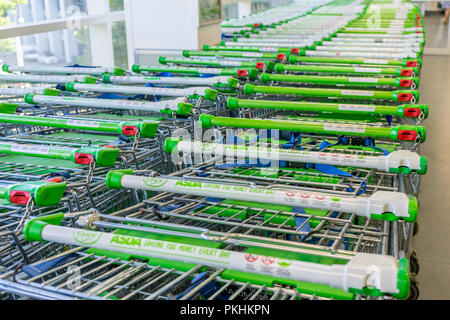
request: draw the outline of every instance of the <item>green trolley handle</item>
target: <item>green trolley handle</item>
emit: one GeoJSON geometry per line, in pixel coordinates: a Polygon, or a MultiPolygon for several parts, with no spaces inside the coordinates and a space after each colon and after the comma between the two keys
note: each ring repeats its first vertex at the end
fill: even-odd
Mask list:
{"type": "Polygon", "coordinates": [[[310,133],[334,135],[346,135],[368,137],[389,139],[395,141],[417,141],[424,142],[426,138],[426,129],[424,126],[408,125],[401,125],[390,127],[376,127],[357,124],[323,123],[315,123],[309,122],[305,123],[293,121],[261,119],[245,119],[225,117],[219,117],[203,114],[199,118],[199,123],[202,128],[210,128],[214,126],[232,127],[236,128],[273,129],[310,133]]]}
{"type": "Polygon", "coordinates": [[[395,106],[391,105],[344,104],[301,101],[277,101],[241,99],[230,97],[227,101],[227,108],[234,110],[240,108],[263,109],[270,109],[314,112],[327,112],[345,114],[357,114],[364,115],[377,114],[383,116],[389,116],[387,115],[402,117],[419,118],[423,116],[423,120],[428,117],[429,110],[428,105],[416,105],[408,104],[395,106]]]}
{"type": "Polygon", "coordinates": [[[276,47],[264,46],[260,47],[256,46],[212,46],[204,45],[203,47],[203,51],[226,51],[249,52],[273,53],[277,54],[278,53],[288,54],[298,52],[299,48],[276,47]]]}
{"type": "Polygon", "coordinates": [[[129,121],[119,122],[103,120],[83,119],[53,118],[27,116],[0,114],[0,123],[9,123],[29,125],[58,128],[83,130],[90,131],[115,133],[116,134],[130,136],[135,136],[139,130],[141,137],[154,137],[159,124],[159,122],[151,121],[129,121]]]}
{"type": "Polygon", "coordinates": [[[195,51],[183,50],[183,57],[224,57],[235,58],[258,59],[279,61],[283,61],[287,60],[287,55],[283,53],[273,53],[251,52],[240,52],[228,51],[224,52],[210,51],[195,51]]]}
{"type": "Polygon", "coordinates": [[[371,66],[367,67],[359,67],[337,66],[315,65],[305,65],[285,64],[281,64],[277,63],[274,68],[274,72],[279,73],[292,72],[315,73],[342,74],[361,75],[385,75],[394,76],[409,77],[414,76],[419,73],[417,68],[408,68],[404,67],[400,68],[381,67],[379,68],[371,66]]]}
{"type": "Polygon", "coordinates": [[[251,255],[236,249],[212,249],[207,246],[194,245],[164,240],[157,240],[146,237],[139,237],[128,235],[119,235],[114,232],[105,232],[60,226],[65,217],[63,212],[31,219],[25,224],[23,231],[24,238],[28,241],[53,242],[116,252],[134,256],[138,256],[159,259],[168,259],[174,262],[180,262],[236,271],[248,274],[250,269],[254,279],[267,275],[273,277],[273,269],[281,270],[277,277],[323,285],[353,293],[374,296],[381,296],[387,294],[399,299],[407,299],[410,284],[409,271],[409,261],[405,258],[398,260],[392,256],[366,253],[358,253],[345,259],[340,263],[329,264],[318,262],[318,257],[310,258],[313,254],[298,255],[293,258],[284,258],[255,255],[251,255]]]}
{"type": "Polygon", "coordinates": [[[257,79],[259,75],[259,71],[254,68],[236,68],[232,69],[224,68],[205,68],[183,67],[157,66],[146,66],[132,65],[132,71],[136,73],[146,72],[155,73],[165,72],[187,74],[193,74],[195,75],[210,74],[228,76],[232,76],[236,77],[243,78],[257,79]]]}
{"type": "Polygon", "coordinates": [[[168,58],[160,56],[159,59],[159,63],[164,64],[188,65],[197,66],[204,66],[218,68],[253,68],[257,69],[262,70],[266,69],[273,72],[275,63],[271,61],[261,61],[251,62],[247,61],[227,60],[208,60],[180,58],[168,58]]]}
{"type": "Polygon", "coordinates": [[[326,85],[330,86],[343,85],[349,87],[386,86],[398,88],[416,88],[418,85],[418,77],[409,78],[405,77],[397,78],[362,77],[329,76],[294,75],[274,74],[262,73],[260,77],[261,82],[265,83],[269,83],[273,81],[278,82],[299,83],[303,83],[315,85],[326,85]]]}
{"type": "Polygon", "coordinates": [[[110,147],[101,147],[93,146],[77,148],[59,147],[43,145],[27,144],[19,144],[7,142],[0,142],[0,153],[8,154],[32,156],[35,157],[56,159],[69,160],[77,164],[88,165],[95,160],[96,166],[105,167],[110,167],[114,165],[119,154],[119,149],[110,147]]]}
{"type": "Polygon", "coordinates": [[[58,205],[62,198],[66,188],[66,183],[62,182],[58,183],[45,181],[29,181],[10,185],[0,185],[0,197],[10,203],[21,205],[27,205],[29,201],[33,201],[35,205],[41,207],[58,205]]]}
{"type": "Polygon", "coordinates": [[[275,95],[292,95],[306,97],[340,98],[345,99],[372,100],[387,100],[399,102],[405,102],[416,103],[419,99],[419,92],[416,90],[406,90],[390,91],[372,90],[326,89],[313,88],[291,87],[259,86],[249,84],[245,84],[243,91],[244,95],[262,94],[275,95]]]}

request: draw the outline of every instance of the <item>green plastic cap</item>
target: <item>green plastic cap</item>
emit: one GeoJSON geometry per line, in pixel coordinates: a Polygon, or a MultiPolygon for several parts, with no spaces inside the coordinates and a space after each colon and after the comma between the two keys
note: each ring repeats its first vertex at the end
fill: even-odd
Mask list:
{"type": "MultiPolygon", "coordinates": [[[[95,159],[96,163],[97,166],[102,167],[109,167],[114,166],[115,163],[118,157],[119,153],[120,150],[117,148],[113,148],[105,147],[98,150],[97,150],[95,159]]],[[[80,152],[83,152],[83,147],[82,149],[81,147],[80,152]]]]}
{"type": "Polygon", "coordinates": [[[38,104],[34,102],[33,99],[35,95],[36,94],[30,93],[26,93],[24,97],[24,101],[29,104],[38,104]]]}
{"type": "Polygon", "coordinates": [[[30,219],[25,225],[23,230],[23,234],[26,241],[33,242],[37,241],[42,242],[43,240],[41,234],[42,236],[42,231],[47,224],[47,223],[38,219],[30,219]]]}
{"type": "Polygon", "coordinates": [[[47,96],[57,96],[59,95],[61,91],[56,89],[46,88],[43,90],[43,94],[47,96]]]}
{"type": "Polygon", "coordinates": [[[176,137],[178,138],[170,137],[165,140],[164,145],[163,147],[165,152],[169,154],[173,152],[175,150],[177,153],[177,148],[178,142],[182,141],[183,140],[182,137],[176,137]]]}
{"type": "Polygon", "coordinates": [[[245,84],[244,87],[243,94],[248,95],[250,95],[254,93],[254,89],[253,91],[254,86],[250,84],[245,84]]]}
{"type": "Polygon", "coordinates": [[[397,283],[397,287],[399,291],[399,293],[391,295],[395,298],[398,299],[404,299],[408,298],[409,294],[410,286],[410,276],[409,261],[405,258],[401,258],[398,263],[397,283]]]}
{"type": "MultiPolygon", "coordinates": [[[[276,64],[274,69],[276,73],[283,73],[284,71],[284,65],[279,63],[276,64]]],[[[292,56],[290,56],[289,58],[290,60],[292,56]]]]}
{"type": "Polygon", "coordinates": [[[89,76],[85,76],[87,77],[84,77],[84,83],[89,84],[95,84],[97,83],[97,79],[93,77],[89,76]]]}
{"type": "Polygon", "coordinates": [[[408,222],[412,222],[412,223],[417,221],[418,213],[418,207],[419,207],[417,198],[413,196],[412,196],[410,197],[409,198],[409,205],[408,212],[410,216],[408,218],[404,218],[404,220],[408,222]]]}
{"type": "Polygon", "coordinates": [[[0,103],[0,113],[9,114],[14,114],[17,109],[19,106],[18,104],[8,103],[0,103]]]}
{"type": "Polygon", "coordinates": [[[421,174],[423,174],[421,175],[426,174],[428,166],[427,162],[427,158],[425,156],[421,156],[420,159],[420,170],[417,170],[417,173],[421,174]]]}
{"type": "Polygon", "coordinates": [[[140,67],[139,65],[135,64],[133,65],[132,66],[132,71],[136,73],[140,73],[141,72],[140,67]]]}
{"type": "Polygon", "coordinates": [[[275,62],[271,61],[268,61],[266,64],[266,69],[272,72],[273,71],[275,66],[275,62]]]}
{"type": "Polygon", "coordinates": [[[43,207],[46,206],[54,206],[59,204],[63,196],[66,189],[66,182],[58,183],[54,183],[50,182],[40,186],[36,192],[34,200],[35,201],[35,205],[43,207]]]}
{"type": "Polygon", "coordinates": [[[260,81],[264,83],[269,83],[270,81],[270,75],[266,73],[262,73],[260,76],[260,81]]]}
{"type": "Polygon", "coordinates": [[[186,57],[190,57],[190,51],[188,50],[183,50],[182,53],[183,56],[186,57]]]}
{"type": "Polygon", "coordinates": [[[108,74],[104,74],[102,78],[102,81],[105,83],[111,83],[111,76],[108,74]]]}
{"type": "Polygon", "coordinates": [[[160,56],[158,60],[160,64],[167,64],[166,59],[166,57],[160,56]]]}
{"type": "Polygon", "coordinates": [[[74,87],[75,83],[73,82],[67,82],[66,85],[66,90],[69,91],[73,92],[77,92],[77,91],[74,87]]]}
{"type": "Polygon", "coordinates": [[[180,115],[186,115],[186,116],[190,114],[193,107],[193,105],[188,103],[180,102],[177,106],[177,114],[180,115]]]}
{"type": "Polygon", "coordinates": [[[210,47],[209,45],[203,45],[202,50],[207,51],[209,51],[210,47]]]}
{"type": "Polygon", "coordinates": [[[204,98],[211,101],[215,101],[216,100],[219,93],[218,91],[211,89],[206,89],[204,94],[204,98]]]}
{"type": "Polygon", "coordinates": [[[249,68],[248,71],[248,77],[251,79],[256,80],[258,78],[259,74],[259,73],[258,69],[254,68],[249,68]]]}
{"type": "Polygon", "coordinates": [[[239,106],[239,99],[237,98],[231,97],[227,99],[227,108],[234,110],[236,110],[239,106]]]}
{"type": "Polygon", "coordinates": [[[125,70],[120,68],[114,68],[113,73],[114,75],[119,76],[123,76],[125,74],[125,70]]]}
{"type": "Polygon", "coordinates": [[[239,80],[235,78],[229,78],[228,81],[227,86],[231,88],[237,88],[239,84],[239,80]]]}
{"type": "Polygon", "coordinates": [[[3,64],[2,67],[2,71],[4,72],[11,73],[9,70],[9,65],[5,64],[3,64]]]}
{"type": "Polygon", "coordinates": [[[24,228],[23,233],[25,240],[32,242],[35,241],[43,241],[41,236],[43,228],[48,224],[55,225],[60,225],[64,217],[64,213],[56,213],[40,217],[32,218],[25,224],[24,228]]]}
{"type": "Polygon", "coordinates": [[[130,169],[126,169],[124,170],[113,170],[109,172],[108,173],[106,177],[105,182],[106,186],[111,189],[118,189],[122,188],[121,181],[122,177],[125,175],[132,175],[134,170],[130,169]]]}
{"type": "Polygon", "coordinates": [[[140,131],[141,137],[154,137],[156,134],[159,124],[159,122],[155,121],[143,121],[138,124],[138,126],[140,131]]]}
{"type": "Polygon", "coordinates": [[[207,129],[211,127],[212,126],[211,121],[212,115],[206,114],[201,114],[199,118],[199,123],[201,127],[207,129]]]}

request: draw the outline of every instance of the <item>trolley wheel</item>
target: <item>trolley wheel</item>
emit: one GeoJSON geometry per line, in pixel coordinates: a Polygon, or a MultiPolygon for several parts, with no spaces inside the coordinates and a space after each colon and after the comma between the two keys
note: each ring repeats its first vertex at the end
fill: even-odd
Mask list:
{"type": "Polygon", "coordinates": [[[410,271],[411,273],[416,275],[419,273],[420,269],[420,267],[417,256],[415,252],[416,251],[412,251],[411,253],[409,263],[410,261],[410,271]]]}
{"type": "Polygon", "coordinates": [[[407,299],[408,300],[418,300],[420,293],[420,292],[419,288],[418,283],[415,278],[412,278],[410,284],[410,288],[409,295],[407,299]]]}
{"type": "Polygon", "coordinates": [[[413,236],[415,236],[419,231],[419,226],[417,222],[415,222],[413,226],[413,236]]]}

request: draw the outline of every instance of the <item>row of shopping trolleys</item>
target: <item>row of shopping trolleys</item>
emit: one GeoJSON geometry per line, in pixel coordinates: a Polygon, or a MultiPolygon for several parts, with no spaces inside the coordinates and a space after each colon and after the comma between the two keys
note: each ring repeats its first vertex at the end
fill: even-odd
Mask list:
{"type": "Polygon", "coordinates": [[[415,276],[419,268],[411,243],[417,228],[419,179],[427,170],[427,159],[419,154],[420,145],[426,140],[426,128],[420,124],[429,114],[428,106],[419,104],[419,78],[424,37],[422,19],[417,9],[409,3],[392,4],[355,1],[304,1],[234,21],[223,22],[223,42],[217,46],[205,46],[202,51],[184,50],[176,57],[160,57],[158,66],[133,65],[131,72],[115,68],[77,66],[63,67],[28,67],[3,65],[0,112],[1,133],[0,144],[1,202],[0,225],[0,296],[4,299],[191,299],[224,300],[247,299],[414,299],[419,295],[415,276]]]}

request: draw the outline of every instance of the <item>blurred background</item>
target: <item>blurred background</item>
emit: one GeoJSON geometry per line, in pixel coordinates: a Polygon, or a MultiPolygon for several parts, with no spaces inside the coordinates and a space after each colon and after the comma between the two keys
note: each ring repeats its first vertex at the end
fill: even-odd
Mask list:
{"type": "MultiPolygon", "coordinates": [[[[134,63],[152,64],[155,57],[163,51],[167,54],[180,49],[198,49],[204,44],[216,44],[221,40],[220,23],[224,20],[243,16],[294,2],[294,0],[175,0],[153,1],[143,0],[0,0],[0,62],[12,65],[71,65],[75,64],[113,66],[127,68],[134,63]]],[[[439,1],[418,0],[414,1],[426,15],[427,45],[425,54],[446,54],[450,52],[448,36],[449,25],[442,22],[443,12],[439,1]]]]}

